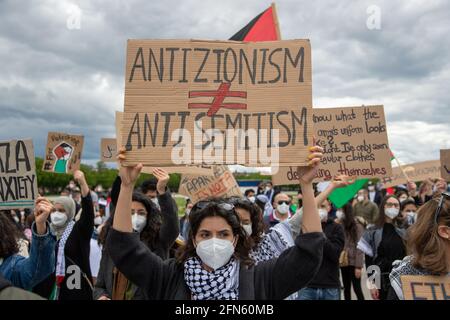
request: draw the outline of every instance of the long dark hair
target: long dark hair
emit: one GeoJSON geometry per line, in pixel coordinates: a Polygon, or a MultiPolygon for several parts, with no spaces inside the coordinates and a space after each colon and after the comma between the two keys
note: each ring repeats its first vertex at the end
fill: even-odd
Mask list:
{"type": "Polygon", "coordinates": [[[252,246],[255,246],[261,242],[264,236],[264,229],[265,227],[263,221],[262,211],[258,205],[254,204],[247,200],[238,200],[234,202],[234,207],[242,209],[248,211],[250,214],[252,225],[252,234],[250,238],[253,240],[252,246]]]}
{"type": "MultiPolygon", "coordinates": [[[[155,250],[158,242],[159,237],[159,233],[162,222],[162,218],[160,210],[156,206],[148,197],[139,192],[134,191],[132,197],[132,201],[136,201],[141,203],[146,209],[147,213],[147,220],[146,224],[144,228],[140,234],[141,241],[145,243],[151,250],[155,250]]],[[[99,235],[98,239],[98,243],[104,246],[106,242],[107,235],[109,231],[113,224],[115,212],[116,201],[112,201],[110,204],[110,216],[103,226],[99,235]]]]}
{"type": "Polygon", "coordinates": [[[357,236],[357,225],[353,212],[352,201],[348,201],[342,208],[344,215],[342,222],[345,232],[349,236],[353,243],[358,241],[357,236]]]}
{"type": "MultiPolygon", "coordinates": [[[[387,202],[390,198],[393,198],[397,200],[400,206],[400,202],[396,196],[394,195],[387,195],[389,196],[385,196],[380,204],[379,209],[379,214],[378,218],[376,222],[376,226],[379,228],[383,227],[385,223],[385,217],[386,217],[384,208],[387,202]]],[[[400,218],[399,219],[400,213],[399,211],[399,215],[395,218],[393,220],[393,224],[397,226],[399,226],[402,222],[400,218]]],[[[400,207],[399,208],[400,211],[400,207]]]]}
{"type": "Polygon", "coordinates": [[[234,257],[247,266],[252,266],[255,262],[248,256],[251,249],[251,241],[246,235],[238,215],[232,210],[231,212],[226,210],[219,205],[226,202],[219,198],[209,199],[210,203],[204,208],[195,211],[195,205],[189,217],[190,226],[189,235],[185,245],[179,248],[177,252],[177,259],[179,263],[184,263],[187,259],[197,256],[194,244],[194,239],[203,220],[209,217],[221,217],[231,226],[233,235],[238,237],[236,246],[235,248],[234,257]]]}
{"type": "Polygon", "coordinates": [[[16,226],[10,219],[7,215],[11,215],[7,209],[6,211],[0,211],[0,258],[6,258],[19,252],[18,241],[21,237],[16,226]]]}

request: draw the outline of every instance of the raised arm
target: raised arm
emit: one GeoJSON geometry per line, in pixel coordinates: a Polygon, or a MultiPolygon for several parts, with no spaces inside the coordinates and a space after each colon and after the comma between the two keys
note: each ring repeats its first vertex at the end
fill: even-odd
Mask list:
{"type": "Polygon", "coordinates": [[[163,220],[159,234],[159,240],[161,247],[165,250],[169,249],[173,244],[178,236],[180,232],[178,214],[178,208],[167,187],[168,182],[170,177],[168,173],[164,170],[156,167],[153,171],[154,176],[158,179],[157,187],[158,197],[158,201],[160,208],[163,220]]]}
{"type": "Polygon", "coordinates": [[[76,223],[76,228],[79,230],[81,238],[86,240],[91,238],[94,226],[94,222],[95,214],[89,187],[86,181],[85,176],[83,172],[79,170],[74,172],[74,180],[79,184],[81,191],[82,198],[81,205],[82,209],[81,213],[80,218],[76,223]]]}
{"type": "Polygon", "coordinates": [[[47,220],[50,213],[53,209],[53,207],[49,200],[40,197],[36,200],[35,211],[35,222],[32,227],[32,237],[30,254],[28,258],[19,257],[14,267],[15,272],[12,275],[11,282],[16,286],[26,290],[30,289],[38,283],[42,281],[55,270],[55,239],[50,233],[50,229],[47,220]]]}
{"type": "Polygon", "coordinates": [[[347,186],[353,183],[354,182],[354,178],[349,176],[343,175],[339,175],[334,178],[326,188],[324,191],[319,194],[316,198],[316,202],[319,207],[328,197],[335,189],[347,186]]]}

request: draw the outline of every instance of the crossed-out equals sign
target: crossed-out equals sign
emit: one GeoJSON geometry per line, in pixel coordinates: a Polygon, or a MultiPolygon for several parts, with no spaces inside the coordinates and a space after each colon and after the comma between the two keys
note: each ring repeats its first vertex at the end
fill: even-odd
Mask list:
{"type": "Polygon", "coordinates": [[[247,104],[241,103],[223,103],[224,99],[227,97],[247,98],[247,92],[243,91],[229,91],[231,83],[221,83],[217,91],[212,90],[202,91],[189,91],[189,98],[208,97],[213,97],[212,103],[188,103],[188,109],[199,108],[208,108],[207,116],[211,117],[213,115],[217,113],[220,108],[231,109],[247,109],[247,104]]]}

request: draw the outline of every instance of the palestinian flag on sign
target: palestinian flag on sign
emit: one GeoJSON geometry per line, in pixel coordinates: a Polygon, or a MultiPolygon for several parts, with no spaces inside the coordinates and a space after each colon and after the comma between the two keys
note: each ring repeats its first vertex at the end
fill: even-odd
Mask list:
{"type": "Polygon", "coordinates": [[[257,16],[252,20],[244,27],[235,34],[228,40],[241,41],[252,41],[256,42],[261,41],[270,41],[281,40],[277,17],[276,13],[275,4],[272,4],[270,7],[257,16]]]}

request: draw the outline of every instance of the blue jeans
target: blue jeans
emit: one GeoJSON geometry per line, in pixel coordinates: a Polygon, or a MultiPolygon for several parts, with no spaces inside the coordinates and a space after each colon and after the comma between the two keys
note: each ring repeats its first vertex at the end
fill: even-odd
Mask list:
{"type": "Polygon", "coordinates": [[[338,288],[303,288],[298,292],[298,296],[297,300],[340,300],[340,289],[338,288]]]}

